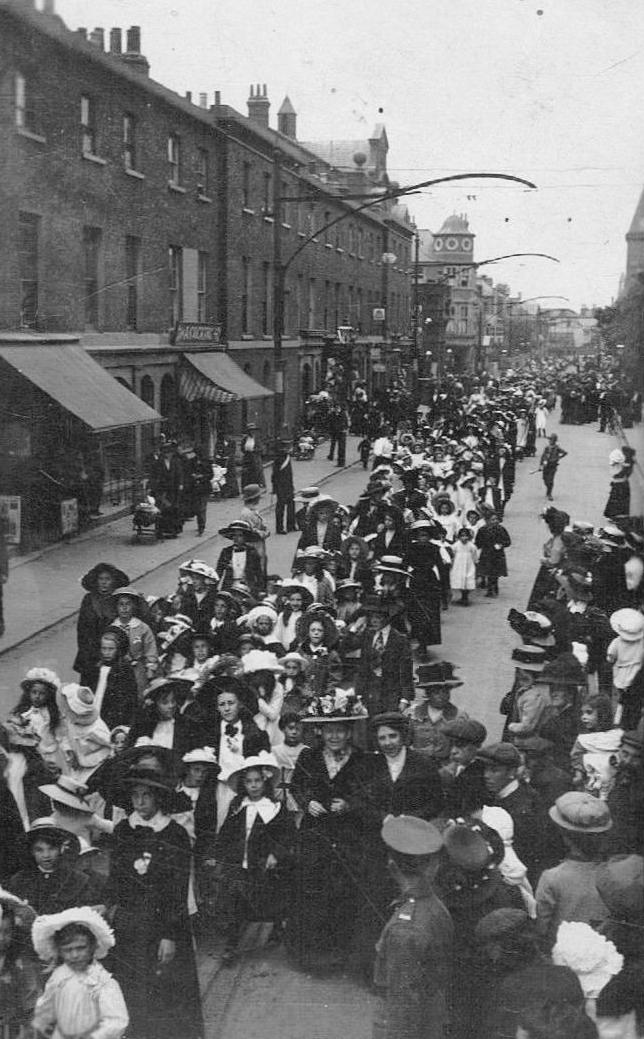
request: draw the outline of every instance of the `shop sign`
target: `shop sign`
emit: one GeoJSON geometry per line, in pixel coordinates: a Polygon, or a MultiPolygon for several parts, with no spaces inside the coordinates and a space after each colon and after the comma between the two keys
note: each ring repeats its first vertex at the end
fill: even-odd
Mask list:
{"type": "Polygon", "coordinates": [[[21,540],[21,496],[0,495],[0,514],[1,528],[4,534],[5,540],[8,544],[20,545],[21,540]]]}
{"type": "Polygon", "coordinates": [[[374,308],[372,312],[372,321],[380,323],[384,323],[385,319],[385,308],[374,308]]]}
{"type": "Polygon", "coordinates": [[[195,322],[181,322],[176,325],[170,341],[175,345],[206,345],[210,346],[217,345],[222,345],[222,326],[195,322]]]}
{"type": "Polygon", "coordinates": [[[78,514],[78,500],[74,498],[62,500],[60,504],[61,516],[61,532],[63,536],[70,535],[78,532],[79,525],[78,514]]]}

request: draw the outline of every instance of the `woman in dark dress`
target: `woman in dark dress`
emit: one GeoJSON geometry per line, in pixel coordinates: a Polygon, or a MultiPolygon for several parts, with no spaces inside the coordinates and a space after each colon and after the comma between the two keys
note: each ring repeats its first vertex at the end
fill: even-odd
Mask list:
{"type": "Polygon", "coordinates": [[[131,726],[138,706],[138,698],[136,680],[128,655],[129,651],[129,641],[125,632],[116,628],[108,628],[100,637],[100,656],[92,672],[87,672],[90,679],[90,687],[96,694],[100,704],[100,715],[111,731],[117,726],[131,726]]]}
{"type": "Polygon", "coordinates": [[[145,692],[146,701],[139,709],[135,717],[126,741],[128,747],[134,747],[139,739],[144,737],[150,740],[153,744],[171,749],[182,755],[204,743],[204,732],[196,720],[188,714],[181,713],[180,706],[185,699],[187,691],[185,681],[168,678],[159,678],[152,681],[145,692]]]}
{"type": "Polygon", "coordinates": [[[92,687],[90,679],[100,655],[100,638],[103,632],[117,616],[116,603],[112,593],[117,589],[129,586],[129,579],[127,575],[109,563],[99,563],[81,578],[81,585],[87,592],[81,603],[77,624],[77,653],[72,668],[79,673],[79,684],[92,687]]]}
{"type": "Polygon", "coordinates": [[[292,778],[291,792],[304,815],[299,833],[295,897],[292,915],[288,923],[289,946],[300,965],[304,968],[342,963],[349,953],[362,901],[365,896],[365,844],[363,832],[366,823],[364,810],[368,786],[368,767],[366,754],[351,744],[352,717],[344,714],[305,719],[320,725],[322,745],[319,749],[305,748],[300,754],[292,778]]]}
{"type": "Polygon", "coordinates": [[[479,567],[479,573],[487,582],[486,597],[498,596],[498,577],[506,577],[508,573],[505,553],[505,549],[511,545],[511,539],[506,529],[500,524],[497,512],[491,512],[487,515],[485,526],[481,527],[477,533],[475,541],[476,547],[480,550],[479,567]]]}
{"type": "Polygon", "coordinates": [[[428,647],[441,644],[441,572],[442,560],[439,547],[433,539],[444,535],[443,528],[423,518],[411,524],[411,533],[412,541],[404,557],[405,566],[413,568],[409,588],[408,615],[411,627],[411,637],[418,641],[420,659],[426,659],[428,647]]]}
{"type": "Polygon", "coordinates": [[[170,813],[190,810],[191,802],[187,797],[174,791],[163,771],[150,762],[147,767],[134,766],[127,774],[123,784],[129,793],[130,814],[114,830],[110,874],[104,896],[117,942],[109,964],[123,991],[130,1015],[131,1031],[138,1039],[200,1039],[204,1034],[197,974],[187,904],[191,857],[190,839],[184,828],[170,817],[170,813]]]}

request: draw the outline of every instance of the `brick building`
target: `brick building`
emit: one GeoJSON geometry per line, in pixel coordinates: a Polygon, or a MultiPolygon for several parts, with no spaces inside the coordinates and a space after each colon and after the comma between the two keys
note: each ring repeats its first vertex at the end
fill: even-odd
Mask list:
{"type": "MultiPolygon", "coordinates": [[[[133,465],[140,465],[151,446],[159,416],[178,436],[191,438],[211,452],[219,429],[238,433],[247,419],[255,418],[269,440],[272,433],[274,275],[276,260],[285,266],[283,355],[286,423],[293,428],[305,396],[320,386],[326,357],[343,352],[336,329],[350,326],[360,375],[371,385],[373,344],[380,350],[378,368],[390,345],[408,332],[413,225],[405,208],[390,200],[358,213],[361,202],[345,196],[378,194],[390,187],[386,169],[388,143],[384,127],[377,127],[368,141],[342,142],[342,155],[330,155],[324,143],[297,141],[297,114],[288,98],[279,109],[277,130],[270,127],[267,88],[251,87],[247,116],[205,95],[180,97],[150,77],[139,30],[67,29],[50,0],[0,0],[0,122],[4,143],[1,153],[0,330],[30,330],[36,335],[72,334],[96,361],[151,408],[133,436],[133,465]],[[338,217],[335,227],[310,236],[338,217]]],[[[105,430],[94,440],[110,473],[110,437],[105,430]]]]}
{"type": "Polygon", "coordinates": [[[474,238],[465,215],[453,214],[446,219],[438,232],[420,231],[418,295],[421,308],[426,303],[421,315],[426,347],[431,353],[434,368],[464,371],[475,366],[479,334],[479,320],[477,279],[474,258],[474,238]]]}

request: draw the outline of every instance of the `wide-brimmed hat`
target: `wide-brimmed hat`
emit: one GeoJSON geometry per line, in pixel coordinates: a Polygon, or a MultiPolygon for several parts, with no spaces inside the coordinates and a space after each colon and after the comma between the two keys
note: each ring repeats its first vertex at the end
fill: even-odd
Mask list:
{"type": "Polygon", "coordinates": [[[239,532],[243,533],[247,541],[262,541],[261,534],[256,530],[247,522],[243,520],[235,520],[224,527],[219,529],[219,534],[227,538],[231,538],[235,532],[239,532]]]}
{"type": "Polygon", "coordinates": [[[308,659],[299,653],[294,651],[290,651],[280,658],[280,662],[284,668],[289,663],[296,663],[301,666],[302,669],[308,665],[308,659]]]}
{"type": "Polygon", "coordinates": [[[61,852],[73,855],[78,855],[80,848],[80,843],[77,836],[56,824],[51,817],[42,817],[33,821],[23,837],[25,844],[30,850],[37,840],[43,840],[59,848],[61,852]]]}
{"type": "Polygon", "coordinates": [[[545,650],[542,646],[528,645],[523,645],[515,648],[512,652],[511,660],[515,667],[519,669],[536,673],[542,673],[547,660],[547,655],[545,650]]]}
{"type": "Polygon", "coordinates": [[[50,669],[42,667],[32,667],[26,673],[24,678],[20,684],[23,691],[27,691],[35,683],[41,683],[46,685],[56,692],[60,689],[61,685],[60,679],[56,673],[50,669]]]}
{"type": "Polygon", "coordinates": [[[302,721],[318,724],[329,723],[350,723],[366,718],[368,713],[365,707],[356,695],[353,689],[346,690],[336,687],[333,691],[313,699],[307,709],[307,714],[302,717],[302,721]]]}
{"type": "Polygon", "coordinates": [[[264,492],[264,489],[258,484],[246,484],[242,489],[242,496],[244,504],[248,504],[258,500],[264,492]]]}
{"type": "Polygon", "coordinates": [[[149,682],[144,691],[144,699],[154,702],[171,692],[173,692],[181,698],[186,695],[192,685],[194,680],[191,678],[181,678],[177,674],[156,678],[149,682]]]}
{"type": "Polygon", "coordinates": [[[218,575],[214,568],[201,559],[190,559],[180,564],[178,568],[180,573],[191,574],[198,575],[210,580],[218,580],[218,575]]]}
{"type": "Polygon", "coordinates": [[[274,624],[277,619],[277,609],[273,603],[267,601],[263,601],[254,606],[249,612],[239,617],[236,624],[240,625],[244,624],[251,628],[259,618],[268,617],[274,624]]]}
{"type": "Polygon", "coordinates": [[[630,608],[621,608],[610,615],[610,624],[612,628],[620,637],[626,641],[636,641],[641,638],[644,633],[644,616],[637,610],[630,608]]]}
{"type": "Polygon", "coordinates": [[[219,773],[220,769],[214,748],[209,746],[202,746],[204,747],[195,748],[189,751],[182,756],[182,762],[185,764],[205,764],[213,766],[219,773]]]}
{"type": "Polygon", "coordinates": [[[111,597],[115,599],[122,597],[127,597],[132,599],[139,604],[144,598],[142,594],[135,588],[129,585],[117,587],[111,594],[111,597]]]}
{"type": "Polygon", "coordinates": [[[129,808],[129,789],[124,787],[123,780],[131,769],[136,767],[157,769],[166,779],[171,786],[176,786],[179,781],[181,768],[180,756],[177,751],[155,744],[151,738],[141,737],[135,746],[126,749],[116,756],[106,759],[91,775],[87,781],[87,789],[92,792],[97,791],[108,802],[125,809],[129,808]]]}
{"type": "Polygon", "coordinates": [[[607,803],[585,791],[570,791],[561,795],[549,809],[549,816],[559,827],[568,831],[583,833],[603,833],[609,830],[612,825],[610,810],[607,803]]]}
{"type": "Polygon", "coordinates": [[[273,754],[266,751],[261,751],[257,754],[244,759],[242,763],[229,775],[227,781],[229,786],[237,793],[239,785],[245,771],[251,768],[255,768],[261,770],[266,778],[275,779],[279,776],[281,769],[273,754]]]}
{"type": "Polygon", "coordinates": [[[267,650],[253,649],[242,657],[242,664],[245,675],[261,671],[268,671],[275,675],[282,674],[284,670],[283,666],[274,653],[267,650]]]}
{"type": "Polygon", "coordinates": [[[63,686],[60,691],[72,713],[81,717],[87,716],[96,712],[96,699],[95,695],[89,687],[83,686],[77,683],[70,683],[63,686]]]}
{"type": "Polygon", "coordinates": [[[454,672],[457,666],[447,661],[433,661],[428,663],[419,664],[414,677],[415,684],[421,688],[434,687],[440,687],[456,688],[463,685],[463,682],[455,677],[454,672]]]}
{"type": "Polygon", "coordinates": [[[519,611],[513,608],[509,611],[508,620],[510,627],[529,643],[542,646],[554,644],[552,620],[544,614],[536,611],[519,611]]]}
{"type": "Polygon", "coordinates": [[[310,486],[305,488],[295,493],[293,500],[296,502],[311,504],[320,494],[319,488],[314,486],[310,486]]]}
{"type": "Polygon", "coordinates": [[[592,583],[592,575],[586,571],[568,569],[556,572],[555,579],[560,586],[562,587],[568,598],[574,601],[591,601],[593,597],[592,583]]]}
{"type": "Polygon", "coordinates": [[[112,564],[102,562],[97,564],[82,577],[80,582],[82,587],[89,592],[93,592],[97,590],[97,583],[98,575],[103,572],[107,572],[111,574],[113,581],[114,587],[127,587],[130,583],[130,579],[127,574],[112,564]]]}
{"type": "Polygon", "coordinates": [[[431,501],[432,506],[438,513],[438,509],[443,505],[448,505],[450,514],[454,513],[456,510],[456,505],[450,496],[445,493],[439,493],[434,495],[431,501]]]}
{"type": "Polygon", "coordinates": [[[321,494],[311,503],[309,511],[309,516],[311,520],[313,519],[320,509],[327,509],[332,512],[336,510],[339,504],[337,500],[328,495],[321,494]]]}
{"type": "Polygon", "coordinates": [[[224,601],[230,610],[231,610],[236,614],[238,614],[242,608],[240,600],[234,596],[231,592],[222,589],[218,589],[214,592],[213,601],[220,600],[224,601]]]}
{"type": "Polygon", "coordinates": [[[541,684],[578,686],[586,684],[586,675],[581,665],[573,653],[569,652],[561,654],[553,660],[547,662],[544,667],[539,680],[541,684]]]}
{"type": "Polygon", "coordinates": [[[343,592],[356,591],[362,589],[362,586],[360,582],[346,578],[337,582],[335,591],[336,597],[340,596],[343,592]]]}
{"type": "Polygon", "coordinates": [[[383,555],[373,569],[377,573],[393,573],[408,578],[411,576],[410,570],[404,564],[402,557],[391,555],[383,555]]]}
{"type": "Polygon", "coordinates": [[[72,924],[81,925],[91,932],[96,942],[95,957],[102,960],[115,945],[114,933],[100,914],[90,907],[83,906],[76,908],[71,908],[55,914],[43,915],[36,918],[32,926],[32,942],[35,952],[41,960],[49,962],[56,961],[58,954],[55,938],[57,933],[72,924]]]}
{"type": "Polygon", "coordinates": [[[144,767],[140,762],[130,768],[120,779],[121,786],[124,793],[128,792],[136,785],[146,786],[160,793],[163,797],[163,808],[169,814],[176,814],[189,811],[193,808],[192,802],[188,796],[176,790],[171,781],[162,769],[157,765],[151,765],[144,767]]]}
{"type": "Polygon", "coordinates": [[[65,774],[60,774],[54,783],[46,784],[38,787],[39,791],[56,803],[90,815],[94,814],[94,810],[85,799],[87,788],[84,784],[65,774]]]}

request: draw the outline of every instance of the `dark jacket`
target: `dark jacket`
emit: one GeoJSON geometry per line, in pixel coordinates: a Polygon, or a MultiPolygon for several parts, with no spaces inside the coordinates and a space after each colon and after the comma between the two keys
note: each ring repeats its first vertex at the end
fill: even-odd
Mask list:
{"type": "MultiPolygon", "coordinates": [[[[244,579],[252,595],[256,595],[264,588],[264,579],[262,565],[258,552],[252,545],[246,545],[246,565],[244,579]]],[[[221,551],[216,568],[221,579],[219,587],[223,590],[230,590],[233,582],[232,567],[233,546],[227,546],[221,551]]]]}
{"type": "MultiPolygon", "coordinates": [[[[342,546],[342,538],[340,529],[333,522],[329,521],[327,525],[325,534],[322,543],[319,547],[323,547],[329,551],[340,551],[342,546]]],[[[318,540],[317,521],[308,519],[303,529],[297,546],[298,550],[303,550],[309,547],[318,545],[318,540]]]]}
{"type": "Polygon", "coordinates": [[[388,815],[412,815],[429,821],[442,813],[444,799],[438,769],[430,757],[407,747],[405,764],[396,781],[392,781],[385,756],[381,754],[374,755],[371,764],[373,772],[371,783],[371,796],[375,809],[380,815],[380,822],[388,815]]]}
{"type": "Polygon", "coordinates": [[[375,714],[382,711],[397,710],[399,701],[403,698],[411,700],[413,696],[413,669],[410,643],[406,636],[397,631],[392,626],[380,662],[382,676],[377,678],[374,668],[377,664],[377,655],[373,645],[374,641],[374,633],[370,631],[363,636],[361,647],[361,656],[356,679],[356,693],[361,696],[370,714],[375,714]]]}
{"type": "MultiPolygon", "coordinates": [[[[181,756],[194,748],[204,746],[203,731],[191,717],[177,713],[174,720],[173,750],[181,756]]],[[[152,707],[144,706],[140,710],[135,718],[127,738],[127,747],[134,747],[138,739],[142,737],[152,738],[155,729],[160,719],[152,707]]]]}
{"type": "MultiPolygon", "coordinates": [[[[245,758],[258,755],[261,750],[269,751],[269,740],[266,732],[260,730],[248,712],[242,712],[240,719],[242,723],[242,751],[245,758]]],[[[218,758],[222,736],[221,719],[217,714],[215,719],[210,719],[208,723],[209,733],[208,745],[212,745],[218,758]]]]}
{"type": "Polygon", "coordinates": [[[279,501],[291,501],[294,493],[294,486],[292,462],[290,456],[279,455],[275,460],[272,467],[271,480],[272,490],[279,501]]]}
{"type": "Polygon", "coordinates": [[[538,794],[529,784],[520,782],[517,789],[504,797],[495,799],[491,802],[505,809],[511,815],[514,825],[514,849],[518,857],[528,869],[530,879],[534,882],[542,871],[558,863],[563,855],[563,849],[557,832],[549,820],[544,806],[538,794]]]}
{"type": "Polygon", "coordinates": [[[255,819],[247,838],[246,831],[246,808],[242,807],[242,798],[239,794],[231,805],[225,820],[215,842],[214,856],[218,862],[241,865],[246,851],[249,870],[260,871],[264,869],[267,857],[272,854],[280,864],[286,861],[292,856],[295,839],[295,828],[291,815],[282,804],[274,819],[265,824],[258,814],[255,819]]]}
{"type": "MultiPolygon", "coordinates": [[[[100,713],[101,717],[105,722],[110,730],[119,725],[132,725],[138,704],[137,684],[131,664],[123,661],[110,666],[100,713]]],[[[96,665],[89,677],[88,685],[95,691],[100,675],[100,665],[96,665]]]]}
{"type": "Polygon", "coordinates": [[[11,876],[18,871],[25,861],[25,851],[23,842],[24,832],[22,821],[15,799],[8,788],[4,779],[0,778],[0,884],[5,884],[11,876]]]}
{"type": "Polygon", "coordinates": [[[95,667],[100,654],[100,641],[102,634],[115,618],[117,614],[115,600],[110,596],[99,596],[89,592],[82,599],[77,622],[77,640],[78,650],[72,668],[80,674],[82,684],[92,685],[88,680],[88,675],[95,667]]]}
{"type": "Polygon", "coordinates": [[[45,875],[34,865],[17,873],[8,881],[7,887],[12,893],[28,902],[38,915],[54,914],[70,908],[98,904],[100,897],[98,887],[87,874],[77,869],[70,868],[67,864],[58,866],[51,874],[45,875]]]}

